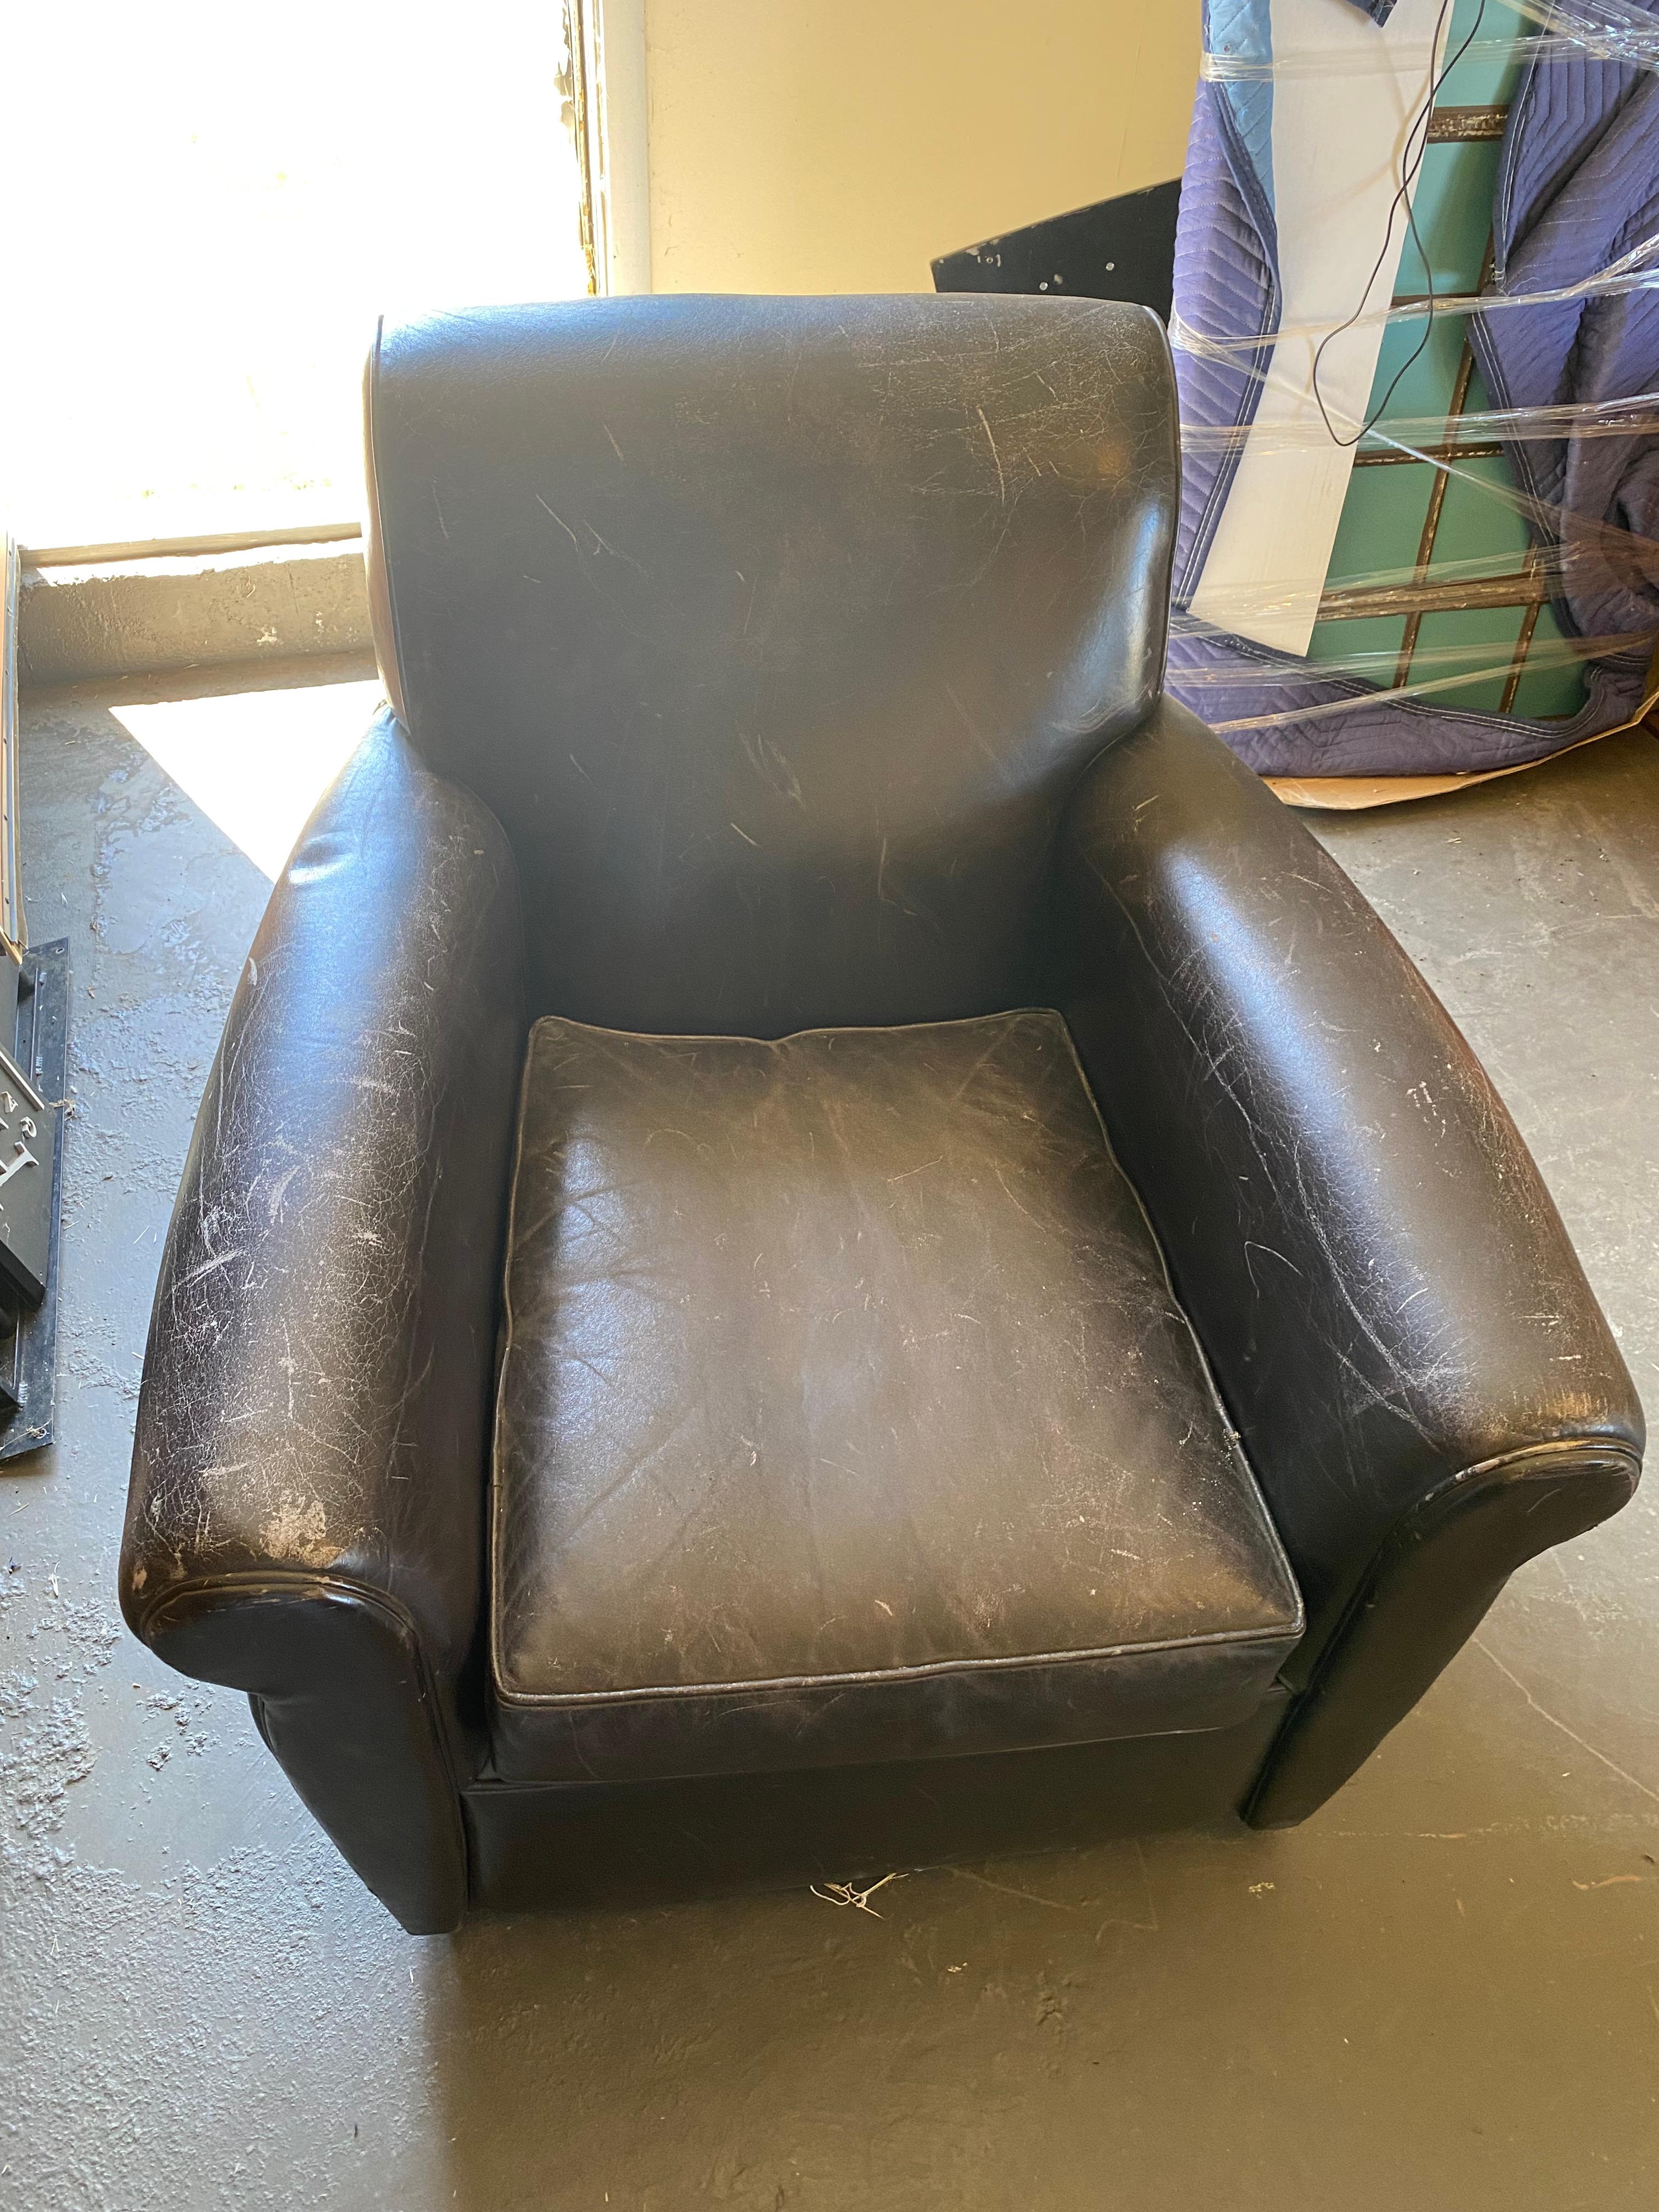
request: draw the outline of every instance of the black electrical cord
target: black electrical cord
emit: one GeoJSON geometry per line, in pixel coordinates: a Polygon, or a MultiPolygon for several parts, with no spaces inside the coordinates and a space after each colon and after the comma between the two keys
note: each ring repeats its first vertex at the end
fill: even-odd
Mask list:
{"type": "MultiPolygon", "coordinates": [[[[1361,291],[1358,305],[1347,319],[1326,333],[1316,350],[1311,370],[1311,391],[1332,442],[1340,447],[1356,447],[1382,417],[1402,378],[1428,347],[1437,306],[1433,272],[1427,248],[1418,229],[1411,194],[1429,143],[1429,127],[1435,103],[1448,77],[1479,35],[1487,0],[1481,0],[1468,36],[1439,69],[1408,134],[1399,187],[1390,205],[1383,242],[1361,291]],[[1319,389],[1320,364],[1327,345],[1358,323],[1389,252],[1395,221],[1403,204],[1410,238],[1418,248],[1428,288],[1425,327],[1421,338],[1395,374],[1378,404],[1351,439],[1337,434],[1319,389]]],[[[1437,48],[1455,0],[1442,0],[1431,49],[1437,48]]]]}

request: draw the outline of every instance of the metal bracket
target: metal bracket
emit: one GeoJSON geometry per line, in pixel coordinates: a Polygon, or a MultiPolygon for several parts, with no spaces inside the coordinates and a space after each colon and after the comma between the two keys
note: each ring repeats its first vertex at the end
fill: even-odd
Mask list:
{"type": "Polygon", "coordinates": [[[17,673],[18,549],[9,535],[3,538],[3,577],[0,580],[0,1463],[33,1451],[52,1441],[54,1423],[57,1280],[61,1206],[62,1143],[67,1068],[68,939],[28,950],[18,864],[17,673]]]}
{"type": "MultiPolygon", "coordinates": [[[[0,1210],[0,1465],[51,1443],[54,1431],[58,1280],[67,1061],[69,940],[60,939],[24,953],[16,977],[16,1009],[9,1025],[0,1022],[0,1060],[23,1079],[27,1090],[7,1086],[7,1069],[0,1064],[0,1111],[7,1094],[18,1102],[13,1121],[31,1121],[35,1134],[22,1139],[39,1166],[21,1170],[0,1188],[0,1209],[20,1187],[28,1192],[27,1223],[0,1210]],[[25,1248],[24,1240],[32,1231],[40,1240],[25,1248]]],[[[6,969],[12,966],[9,955],[0,954],[6,969]]]]}

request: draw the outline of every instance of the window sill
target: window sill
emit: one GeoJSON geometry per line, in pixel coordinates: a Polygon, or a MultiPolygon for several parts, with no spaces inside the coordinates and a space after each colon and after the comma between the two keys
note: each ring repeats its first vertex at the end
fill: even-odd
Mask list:
{"type": "Polygon", "coordinates": [[[319,543],[267,544],[205,551],[148,553],[144,557],[56,565],[61,552],[106,553],[118,548],[59,548],[50,566],[25,565],[20,594],[18,631],[20,684],[28,690],[309,658],[370,653],[372,640],[361,540],[331,537],[319,543]]]}

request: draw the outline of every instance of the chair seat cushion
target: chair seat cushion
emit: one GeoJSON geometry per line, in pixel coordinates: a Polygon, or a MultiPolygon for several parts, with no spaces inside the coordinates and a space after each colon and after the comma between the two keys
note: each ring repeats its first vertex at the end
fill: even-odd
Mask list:
{"type": "Polygon", "coordinates": [[[1032,1011],[898,1029],[815,1030],[779,1040],[626,1036],[556,1018],[535,1025],[526,1061],[507,1267],[507,1323],[494,1464],[491,1595],[493,1753],[502,1779],[538,1781],[690,1775],[960,1753],[1227,1726],[1255,1709],[1301,1632],[1300,1596],[1133,1191],[1117,1166],[1060,1015],[1032,1011]]]}

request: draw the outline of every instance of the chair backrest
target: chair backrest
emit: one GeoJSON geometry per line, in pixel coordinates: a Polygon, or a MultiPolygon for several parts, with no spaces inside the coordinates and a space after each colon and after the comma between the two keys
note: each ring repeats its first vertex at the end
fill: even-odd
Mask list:
{"type": "Polygon", "coordinates": [[[1058,815],[1086,763],[1147,713],[1161,684],[1178,453],[1168,349],[1157,319],[1133,306],[1024,297],[661,298],[479,310],[383,331],[368,368],[371,578],[382,665],[416,749],[488,801],[513,837],[523,876],[532,986],[539,1008],[623,1029],[780,1035],[801,1027],[945,1018],[1028,1001],[1034,989],[1045,878],[1058,815]]]}

